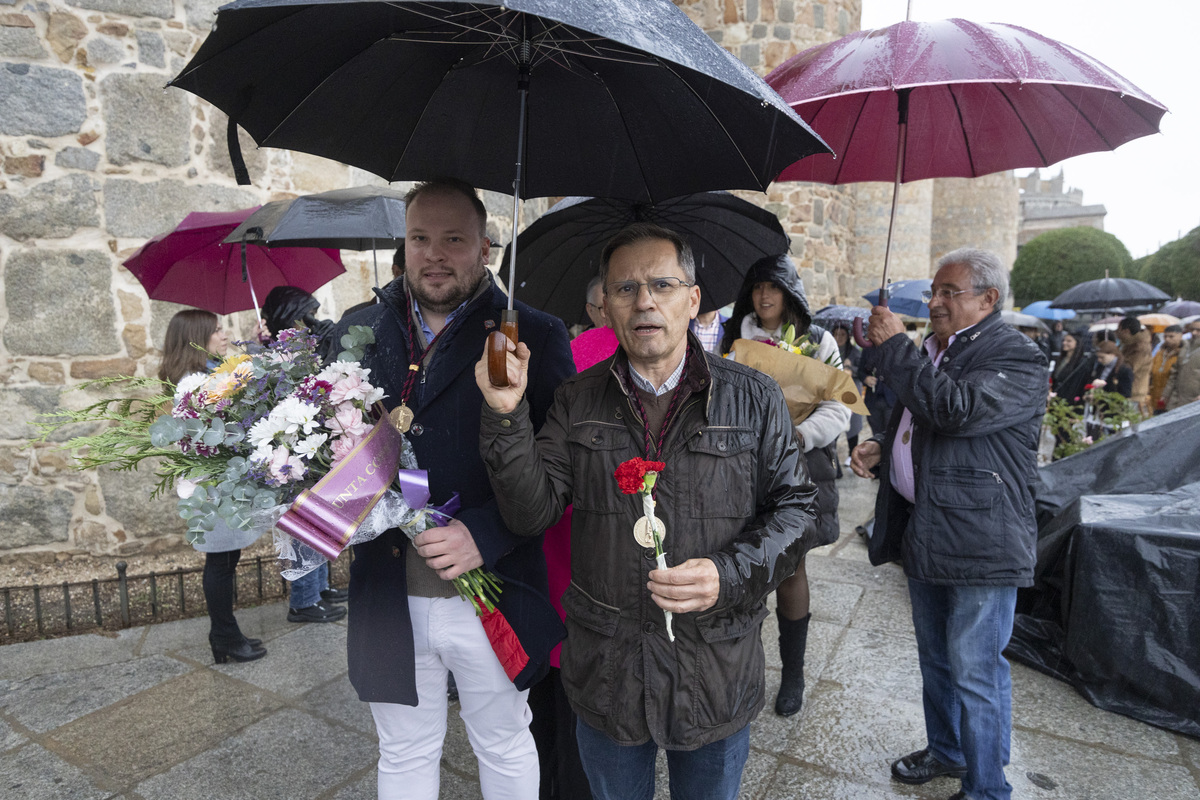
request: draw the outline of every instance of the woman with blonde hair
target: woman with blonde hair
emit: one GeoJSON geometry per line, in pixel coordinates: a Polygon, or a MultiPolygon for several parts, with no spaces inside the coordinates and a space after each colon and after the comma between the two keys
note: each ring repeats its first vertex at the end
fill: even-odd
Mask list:
{"type": "MultiPolygon", "coordinates": [[[[249,639],[241,632],[233,612],[234,583],[242,549],[253,543],[263,531],[236,531],[218,519],[213,530],[205,533],[203,542],[192,546],[206,555],[202,583],[210,621],[209,640],[215,662],[224,663],[230,659],[240,662],[255,660],[267,655],[260,639],[249,639]]],[[[228,349],[229,339],[216,314],[198,309],[186,309],[174,315],[168,325],[158,377],[176,386],[187,375],[211,371],[218,365],[228,349]]]]}

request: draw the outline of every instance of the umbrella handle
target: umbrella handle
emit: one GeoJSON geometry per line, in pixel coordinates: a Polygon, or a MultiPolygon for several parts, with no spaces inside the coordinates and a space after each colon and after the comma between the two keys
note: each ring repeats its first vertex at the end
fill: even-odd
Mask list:
{"type": "MultiPolygon", "coordinates": [[[[852,324],[854,338],[859,347],[864,348],[874,346],[871,342],[864,337],[864,325],[862,317],[856,317],[852,324]]],[[[888,299],[887,286],[881,287],[878,304],[884,307],[888,307],[888,299]]]]}
{"type": "Polygon", "coordinates": [[[518,342],[518,311],[514,309],[506,309],[501,312],[500,330],[492,332],[488,338],[488,363],[489,379],[492,385],[498,387],[506,387],[510,385],[507,370],[507,341],[511,340],[514,344],[518,342]]]}

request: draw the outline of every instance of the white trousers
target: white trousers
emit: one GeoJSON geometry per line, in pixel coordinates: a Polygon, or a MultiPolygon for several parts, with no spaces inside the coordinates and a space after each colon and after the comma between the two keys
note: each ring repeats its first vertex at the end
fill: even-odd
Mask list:
{"type": "Polygon", "coordinates": [[[379,736],[378,800],[435,800],[439,795],[440,762],[447,725],[447,671],[453,672],[460,699],[461,713],[477,760],[483,797],[487,800],[537,800],[539,784],[539,767],[535,743],[528,727],[532,716],[527,703],[528,691],[517,691],[499,662],[471,605],[460,598],[408,598],[414,636],[418,705],[414,707],[387,703],[370,703],[379,736]]]}

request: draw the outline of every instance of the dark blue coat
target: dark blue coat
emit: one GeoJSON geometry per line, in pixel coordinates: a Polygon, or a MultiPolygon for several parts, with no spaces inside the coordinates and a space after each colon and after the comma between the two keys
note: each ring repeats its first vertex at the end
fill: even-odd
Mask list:
{"type": "Polygon", "coordinates": [[[902,559],[906,576],[931,584],[1032,586],[1037,533],[1031,484],[1036,475],[1036,448],[1048,392],[1047,361],[1038,347],[1027,337],[1006,324],[996,311],[954,340],[935,371],[925,349],[916,347],[901,333],[874,348],[879,370],[899,397],[885,436],[876,436],[882,447],[874,533],[868,545],[872,564],[902,559]],[[892,446],[905,407],[912,412],[914,424],[912,443],[916,504],[910,504],[891,486],[889,469],[892,446]]]}
{"type": "MultiPolygon", "coordinates": [[[[432,504],[444,503],[457,491],[463,506],[456,516],[470,531],[487,567],[503,580],[499,607],[520,640],[530,662],[513,682],[522,690],[546,674],[550,649],[566,634],[549,599],[541,537],[516,537],[502,522],[479,451],[479,431],[482,396],[475,382],[474,368],[483,353],[487,334],[497,328],[507,297],[495,286],[472,301],[441,340],[407,403],[416,413],[409,435],[420,468],[429,471],[432,504]]],[[[416,705],[413,640],[407,600],[405,561],[408,538],[397,528],[370,542],[355,546],[350,583],[348,645],[349,677],[361,700],[416,705]]],[[[371,326],[377,342],[364,353],[363,365],[371,369],[371,383],[384,389],[387,409],[397,407],[410,360],[404,331],[406,295],[398,280],[381,290],[381,302],[342,319],[332,337],[335,343],[351,324],[371,326]]],[[[536,426],[541,425],[559,383],[575,372],[564,325],[558,319],[518,303],[520,336],[532,351],[527,396],[536,426]]]]}

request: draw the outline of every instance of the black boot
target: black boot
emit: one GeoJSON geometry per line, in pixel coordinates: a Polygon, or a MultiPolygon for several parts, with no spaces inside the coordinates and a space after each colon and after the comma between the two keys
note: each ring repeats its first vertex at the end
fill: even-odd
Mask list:
{"type": "Polygon", "coordinates": [[[780,689],[775,704],[775,712],[782,716],[792,716],[801,710],[805,685],[803,670],[810,614],[798,620],[787,620],[777,609],[777,618],[780,632],[779,639],[782,668],[782,677],[780,689]]]}

